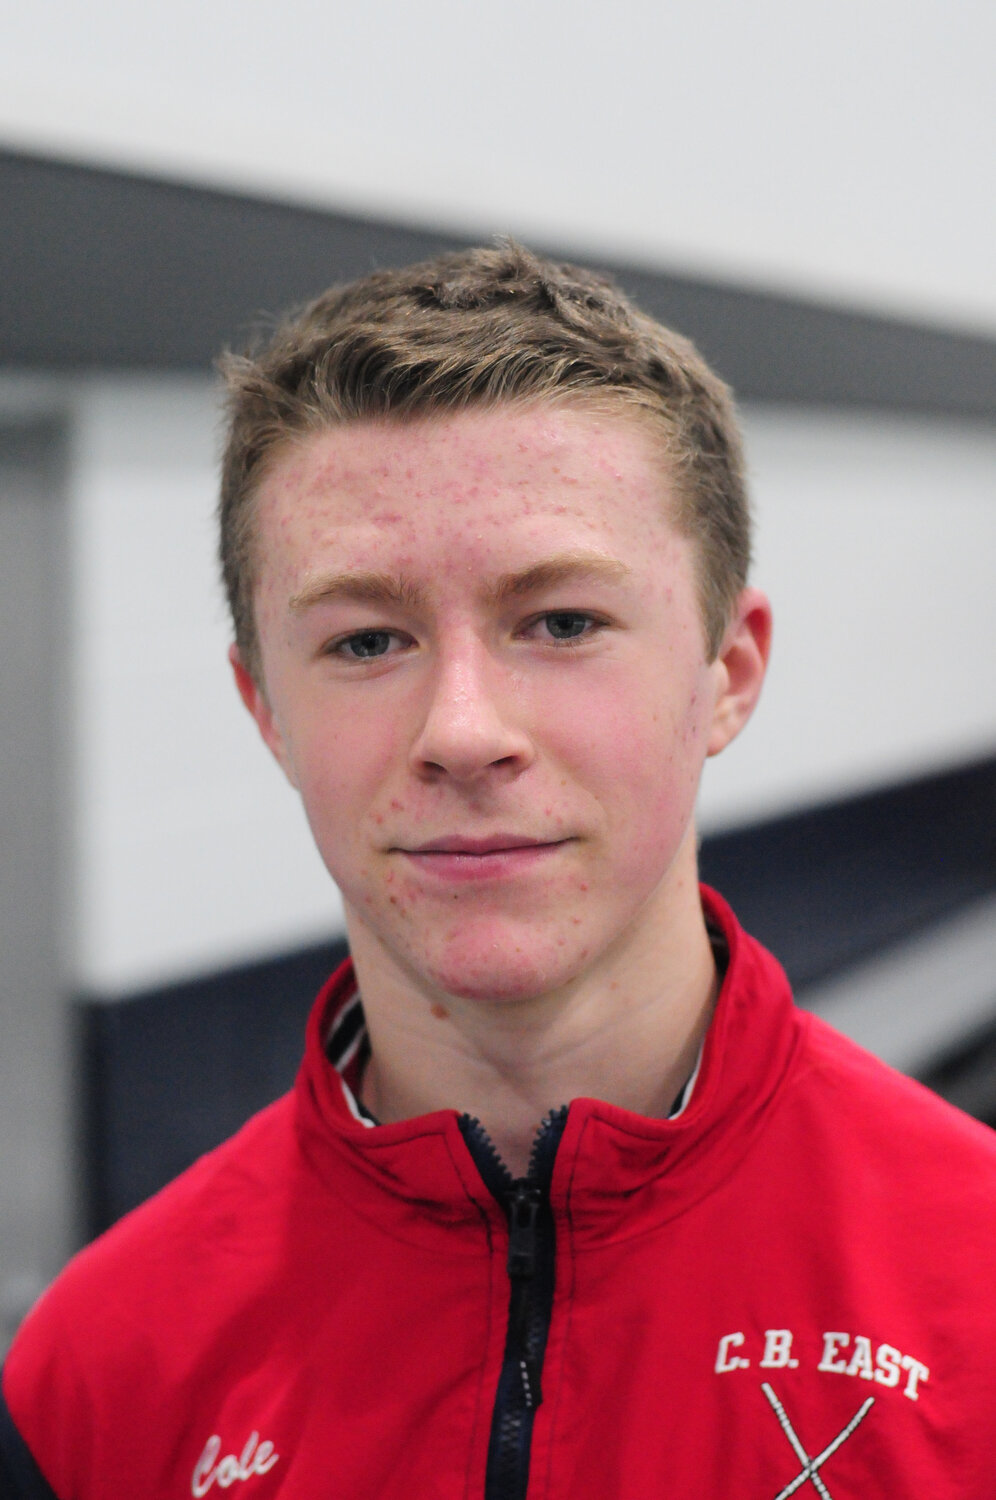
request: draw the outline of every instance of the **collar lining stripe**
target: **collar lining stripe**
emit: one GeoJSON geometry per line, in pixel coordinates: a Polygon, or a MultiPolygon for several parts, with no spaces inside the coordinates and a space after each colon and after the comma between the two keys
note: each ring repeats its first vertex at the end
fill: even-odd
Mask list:
{"type": "Polygon", "coordinates": [[[340,1076],[340,1083],[345,1101],[350,1112],[355,1119],[366,1128],[375,1128],[377,1123],[374,1118],[366,1113],[358,1103],[351,1089],[344,1078],[340,1076]]]}
{"type": "Polygon", "coordinates": [[[347,1055],[355,1055],[355,1044],[357,1036],[366,1033],[365,1019],[357,990],[335,1017],[326,1040],[325,1052],[328,1059],[340,1072],[348,1060],[347,1055]]]}
{"type": "Polygon", "coordinates": [[[701,1067],[704,1053],[705,1039],[701,1042],[693,1071],[680,1092],[668,1116],[668,1120],[675,1120],[683,1114],[691,1101],[701,1067]]]}

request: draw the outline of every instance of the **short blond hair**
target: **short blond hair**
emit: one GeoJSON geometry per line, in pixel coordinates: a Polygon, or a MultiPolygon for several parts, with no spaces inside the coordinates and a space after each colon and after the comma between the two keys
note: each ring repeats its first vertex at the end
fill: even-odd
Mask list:
{"type": "Polygon", "coordinates": [[[219,363],[227,388],[228,425],[219,504],[221,566],[238,648],[245,664],[259,681],[259,652],[253,604],[256,577],[254,497],[268,460],[288,438],[366,418],[409,419],[475,407],[585,399],[604,407],[638,408],[649,415],[664,444],[669,477],[676,494],[675,524],[695,542],[703,626],[710,660],[718,651],[736,598],[746,581],[750,558],[750,522],[740,435],[731,393],[690,342],[639,311],[607,276],[542,258],[507,240],[491,247],[448,253],[406,268],[380,271],[330,290],[282,322],[261,346],[243,355],[226,354],[219,363]]]}

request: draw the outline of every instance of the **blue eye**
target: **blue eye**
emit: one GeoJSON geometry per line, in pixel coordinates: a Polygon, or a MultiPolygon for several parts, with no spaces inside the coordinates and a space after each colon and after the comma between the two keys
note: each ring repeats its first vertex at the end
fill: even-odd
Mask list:
{"type": "Polygon", "coordinates": [[[339,653],[357,659],[366,660],[386,655],[394,638],[393,633],[385,630],[370,630],[358,633],[339,643],[336,649],[339,653]]]}
{"type": "Polygon", "coordinates": [[[583,635],[593,623],[589,616],[576,612],[563,611],[546,614],[543,619],[550,636],[556,641],[566,641],[575,639],[583,635]]]}

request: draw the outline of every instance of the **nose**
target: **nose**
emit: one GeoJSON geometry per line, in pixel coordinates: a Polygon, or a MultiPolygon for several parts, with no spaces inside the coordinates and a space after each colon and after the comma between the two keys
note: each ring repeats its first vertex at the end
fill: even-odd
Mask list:
{"type": "Polygon", "coordinates": [[[427,683],[427,700],[421,726],[412,745],[412,763],[418,775],[434,779],[445,776],[470,783],[490,773],[518,774],[530,764],[534,755],[532,741],[522,725],[522,703],[514,675],[491,657],[483,644],[476,641],[452,650],[435,662],[427,683]]]}

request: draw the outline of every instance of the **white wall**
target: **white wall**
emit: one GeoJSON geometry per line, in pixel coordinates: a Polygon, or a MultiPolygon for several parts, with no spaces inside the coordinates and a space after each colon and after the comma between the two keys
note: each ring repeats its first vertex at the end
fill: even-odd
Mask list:
{"type": "Polygon", "coordinates": [[[992,673],[996,618],[993,561],[996,556],[996,433],[990,426],[926,418],[758,407],[744,413],[757,525],[755,581],[769,591],[776,610],[772,664],[756,719],[728,752],[707,766],[702,799],[702,827],[741,821],[796,803],[803,804],[952,764],[996,746],[996,703],[992,673]]]}
{"type": "MultiPolygon", "coordinates": [[[[228,632],[214,570],[215,414],[209,381],[152,378],[79,382],[70,393],[76,433],[71,491],[75,566],[76,786],[76,969],[82,983],[111,994],[321,937],[341,925],[341,908],[314,851],[300,811],[236,698],[224,663],[228,632]]],[[[996,740],[996,703],[987,688],[986,659],[996,632],[996,594],[991,586],[991,559],[996,553],[996,435],[948,422],[752,408],[746,416],[759,519],[757,576],[776,600],[777,628],[771,679],[757,718],[738,743],[707,769],[702,822],[712,828],[990,751],[996,740]]]]}
{"type": "Polygon", "coordinates": [[[996,329],[996,287],[991,262],[996,220],[988,154],[994,126],[992,60],[996,52],[996,8],[987,0],[788,0],[619,0],[579,5],[569,0],[505,0],[501,7],[450,0],[423,5],[397,0],[284,0],[182,0],[142,7],[123,0],[34,0],[6,8],[0,57],[0,142],[290,197],[486,232],[511,229],[524,237],[887,308],[996,329]]]}
{"type": "Polygon", "coordinates": [[[215,422],[213,387],[207,379],[128,379],[85,382],[74,392],[75,438],[70,502],[74,562],[76,795],[75,950],[79,982],[100,992],[122,991],[316,939],[341,926],[341,905],[309,840],[297,800],[270,759],[235,694],[225,658],[229,636],[214,564],[215,422]]]}

